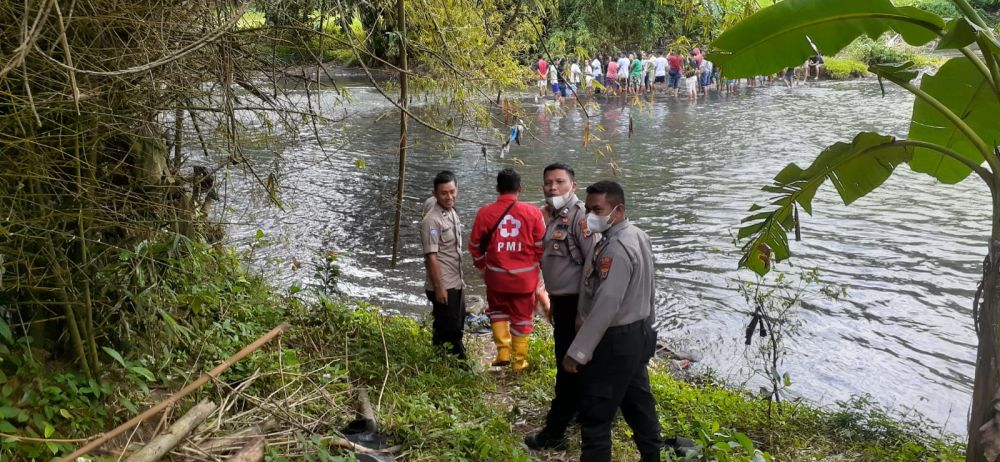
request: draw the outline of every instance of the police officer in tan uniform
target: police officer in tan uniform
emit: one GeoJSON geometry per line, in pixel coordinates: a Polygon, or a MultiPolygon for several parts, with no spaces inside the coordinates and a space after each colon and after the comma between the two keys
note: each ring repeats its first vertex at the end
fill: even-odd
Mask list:
{"type": "Polygon", "coordinates": [[[631,428],[643,462],[659,461],[664,442],[661,436],[654,398],[650,389],[647,365],[655,350],[656,335],[652,328],[654,274],[652,250],[649,237],[626,219],[624,191],[617,182],[602,181],[587,187],[587,224],[590,231],[603,233],[590,259],[585,263],[579,308],[580,327],[563,361],[566,372],[580,374],[581,394],[578,419],[581,427],[581,462],[611,461],[611,429],[617,410],[621,409],[624,418],[631,428]]]}
{"type": "Polygon", "coordinates": [[[570,166],[560,163],[555,163],[546,167],[543,172],[544,190],[547,205],[542,209],[546,219],[546,233],[543,241],[545,250],[542,259],[542,271],[545,287],[550,296],[550,314],[554,329],[554,346],[557,369],[554,395],[544,428],[538,432],[525,438],[525,444],[532,449],[565,448],[565,432],[568,425],[576,414],[580,393],[579,374],[567,374],[561,363],[576,334],[577,307],[585,259],[591,254],[597,238],[587,229],[585,203],[576,196],[575,172],[570,166]]]}
{"type": "Polygon", "coordinates": [[[426,269],[426,294],[432,304],[433,328],[432,342],[436,345],[442,345],[453,354],[464,360],[463,330],[465,306],[463,292],[464,285],[461,264],[462,243],[461,226],[455,207],[457,196],[457,180],[451,171],[442,171],[434,179],[433,197],[435,201],[424,214],[421,226],[421,237],[426,269]]]}

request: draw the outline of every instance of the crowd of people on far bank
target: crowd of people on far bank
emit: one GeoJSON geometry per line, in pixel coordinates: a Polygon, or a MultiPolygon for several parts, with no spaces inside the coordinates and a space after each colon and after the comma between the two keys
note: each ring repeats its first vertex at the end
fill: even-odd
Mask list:
{"type": "MultiPolygon", "coordinates": [[[[550,64],[544,56],[530,66],[535,74],[539,96],[543,97],[550,93],[561,104],[565,98],[603,94],[611,96],[634,95],[663,91],[678,97],[683,89],[689,101],[696,101],[698,97],[708,95],[711,90],[733,92],[740,86],[741,80],[726,77],[723,69],[706,58],[702,49],[695,47],[687,54],[670,50],[666,52],[620,52],[602,57],[587,58],[554,58],[550,64]]],[[[783,70],[776,76],[759,76],[745,79],[745,86],[753,87],[778,80],[791,87],[801,74],[803,82],[811,76],[818,80],[823,63],[823,57],[818,53],[806,61],[800,71],[793,67],[783,70]]]]}
{"type": "Polygon", "coordinates": [[[580,425],[582,462],[610,462],[612,457],[611,429],[619,409],[629,425],[642,462],[660,462],[664,449],[684,453],[693,443],[689,439],[663,438],[646,366],[655,353],[657,334],[653,329],[655,292],[652,246],[648,235],[629,221],[625,191],[617,181],[600,181],[587,186],[584,200],[577,196],[576,172],[567,164],[555,163],[541,171],[545,204],[541,206],[520,201],[521,175],[512,169],[501,169],[496,178],[496,201],[477,210],[467,241],[456,206],[460,182],[452,172],[442,171],[433,180],[432,196],[424,203],[420,234],[426,271],[426,294],[433,307],[432,341],[467,366],[463,338],[466,277],[461,263],[467,254],[486,286],[487,310],[497,354],[490,365],[518,373],[528,368],[529,342],[537,313],[552,322],[557,369],[552,404],[542,430],[525,436],[525,444],[534,450],[565,449],[567,428],[574,420],[580,425]]]}

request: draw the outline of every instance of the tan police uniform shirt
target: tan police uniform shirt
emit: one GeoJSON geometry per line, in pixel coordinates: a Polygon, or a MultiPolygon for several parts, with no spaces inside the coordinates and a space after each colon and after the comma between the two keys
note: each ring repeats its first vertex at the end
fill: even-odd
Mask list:
{"type": "MultiPolygon", "coordinates": [[[[424,255],[433,253],[437,254],[437,260],[444,289],[460,289],[464,287],[461,263],[461,255],[462,243],[461,226],[457,213],[454,209],[446,210],[435,201],[428,211],[424,215],[421,226],[421,240],[424,255]]],[[[435,291],[433,280],[428,269],[426,276],[425,289],[429,291],[435,291]]]]}
{"type": "Polygon", "coordinates": [[[583,321],[567,353],[581,365],[589,362],[595,349],[609,327],[626,325],[646,319],[653,312],[653,288],[654,271],[651,244],[648,235],[626,220],[611,227],[596,245],[593,257],[586,262],[583,274],[583,285],[581,289],[578,315],[583,321]]]}
{"type": "Polygon", "coordinates": [[[544,250],[541,265],[546,290],[551,295],[570,295],[579,293],[585,261],[597,239],[587,230],[585,205],[583,201],[573,195],[569,204],[558,210],[547,208],[547,212],[554,213],[547,218],[545,235],[543,240],[544,250]]]}

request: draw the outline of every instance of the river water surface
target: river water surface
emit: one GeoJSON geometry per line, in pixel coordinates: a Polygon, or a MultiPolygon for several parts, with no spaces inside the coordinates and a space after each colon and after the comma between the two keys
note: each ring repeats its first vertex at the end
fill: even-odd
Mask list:
{"type": "MultiPolygon", "coordinates": [[[[526,94],[522,98],[530,134],[501,162],[493,149],[486,164],[478,146],[450,141],[413,123],[401,263],[389,269],[399,116],[373,90],[360,86],[350,88],[351,102],[334,109],[335,91],[319,97],[343,122],[319,127],[321,150],[311,129],[303,129],[301,141],[287,144],[272,165],[279,179],[284,210],[265,207],[236,172],[226,191],[226,219],[234,242],[249,249],[259,228],[270,243],[254,251],[256,263],[284,284],[311,283],[315,251],[337,250],[344,273],[340,289],[402,313],[427,313],[418,231],[419,201],[429,195],[432,176],[446,168],[459,175],[459,213],[468,231],[477,208],[493,200],[496,170],[517,160],[525,182],[524,200],[541,201],[541,168],[556,160],[574,165],[580,187],[612,175],[611,158],[622,168],[618,179],[627,191],[629,217],[651,236],[656,256],[657,313],[659,336],[701,358],[699,365],[738,383],[748,378],[743,340],[748,308],[734,280],[753,276],[735,270],[740,256],[731,239],[748,206],[769,196],[759,190],[788,162],[808,163],[825,147],[865,129],[905,137],[912,98],[891,88],[883,98],[875,81],[812,83],[792,89],[767,87],[690,103],[661,97],[637,106],[599,99],[589,110],[593,133],[603,139],[581,148],[585,117],[579,107],[554,110],[526,94]],[[611,143],[612,157],[601,157],[596,150],[611,143]]],[[[821,281],[847,290],[846,299],[809,299],[797,313],[802,329],[791,341],[786,363],[796,393],[825,405],[863,393],[901,413],[918,412],[949,431],[964,435],[976,346],[969,309],[989,229],[988,189],[974,180],[947,187],[903,167],[879,191],[846,207],[831,186],[823,187],[814,202],[815,217],[803,215],[802,242],[792,242],[794,269],[819,268],[821,281]]],[[[482,294],[482,282],[470,278],[471,292],[482,294]]]]}

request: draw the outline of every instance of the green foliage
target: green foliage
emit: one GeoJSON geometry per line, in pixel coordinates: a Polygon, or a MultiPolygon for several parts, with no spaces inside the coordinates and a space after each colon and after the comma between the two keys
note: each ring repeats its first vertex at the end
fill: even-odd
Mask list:
{"type": "Polygon", "coordinates": [[[911,60],[917,53],[901,47],[889,47],[883,39],[879,38],[873,39],[867,36],[861,36],[855,40],[842,51],[839,55],[852,60],[861,62],[867,65],[905,62],[911,60]]]}
{"type": "MultiPolygon", "coordinates": [[[[1000,127],[996,123],[996,116],[1000,111],[1000,100],[987,79],[967,57],[951,58],[934,76],[924,76],[920,88],[934,97],[955,114],[960,114],[964,123],[970,128],[989,146],[995,146],[1000,139],[1000,127]]],[[[919,97],[914,103],[908,138],[929,142],[947,148],[976,164],[982,164],[985,159],[975,142],[962,134],[961,130],[929,102],[919,97]]],[[[940,152],[918,147],[910,167],[915,171],[929,174],[944,183],[951,184],[963,181],[972,171],[969,166],[940,152]]]]}
{"type": "Polygon", "coordinates": [[[735,78],[772,74],[783,68],[799,65],[816,53],[813,46],[824,55],[834,55],[863,34],[874,39],[891,29],[897,32],[911,45],[923,45],[933,40],[944,27],[944,22],[937,16],[912,7],[895,7],[887,0],[843,0],[835,2],[824,2],[812,0],[786,0],[764,9],[731,28],[713,42],[709,59],[726,69],[727,74],[735,78]]]}
{"type": "Polygon", "coordinates": [[[911,159],[913,155],[913,148],[890,137],[866,132],[856,136],[852,143],[837,143],[827,149],[805,170],[791,163],[775,177],[773,185],[765,187],[765,191],[774,194],[767,205],[753,205],[750,209],[751,215],[743,219],[738,235],[739,240],[752,237],[743,247],[745,255],[739,264],[753,270],[759,274],[765,274],[770,270],[772,257],[778,261],[787,259],[790,255],[787,233],[797,226],[796,205],[808,213],[812,214],[812,200],[820,186],[829,179],[834,184],[844,202],[848,205],[881,185],[892,173],[896,166],[911,159]]]}
{"type": "MultiPolygon", "coordinates": [[[[11,335],[0,335],[0,433],[31,438],[63,438],[88,431],[103,423],[108,414],[102,403],[110,392],[110,387],[76,373],[55,373],[44,368],[42,360],[47,356],[44,351],[32,347],[32,339],[29,335],[15,338],[11,335]]],[[[55,455],[72,450],[74,446],[61,442],[45,442],[23,441],[4,435],[0,440],[0,458],[48,459],[55,455]]],[[[0,325],[6,326],[5,322],[0,318],[0,325]]]]}
{"type": "Polygon", "coordinates": [[[823,71],[832,79],[841,80],[866,76],[868,73],[868,65],[863,62],[843,58],[833,57],[824,57],[823,71]]]}

